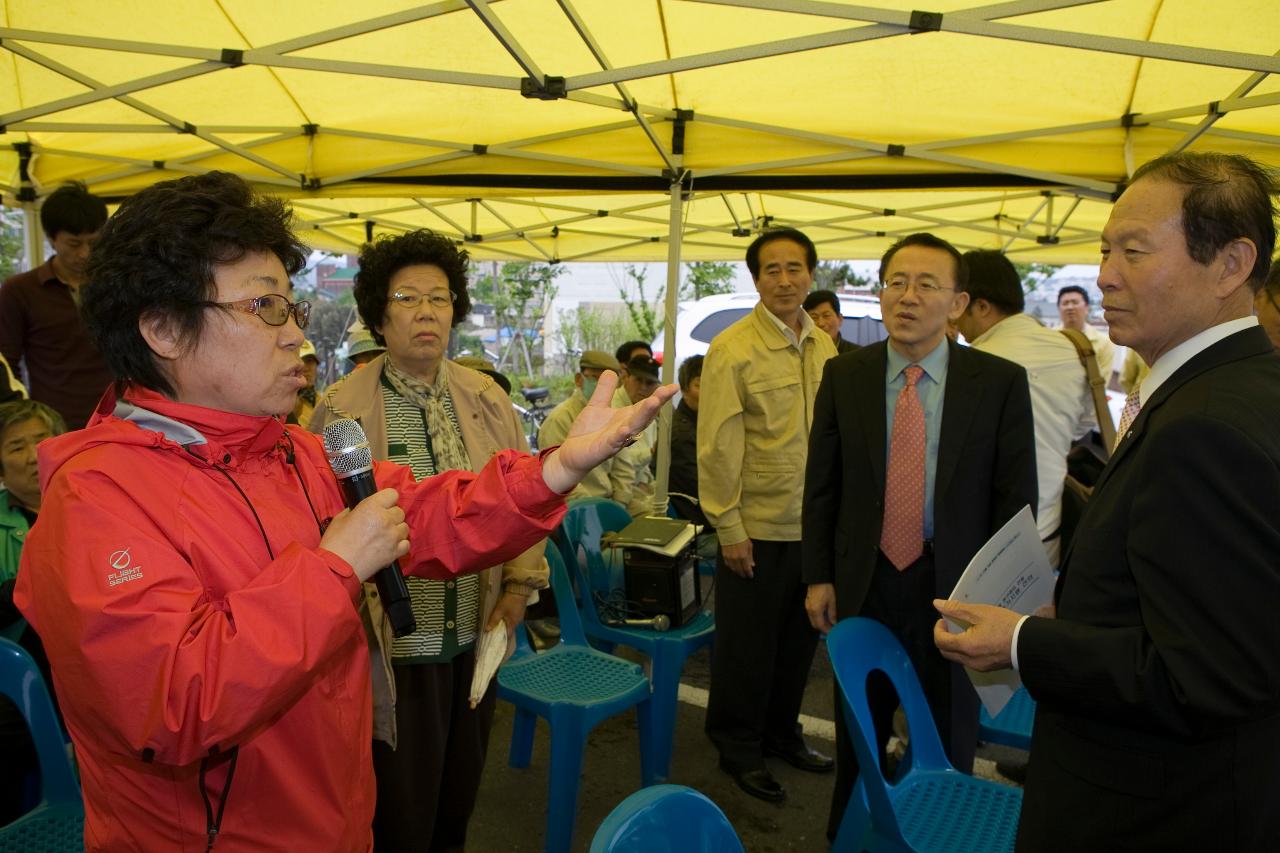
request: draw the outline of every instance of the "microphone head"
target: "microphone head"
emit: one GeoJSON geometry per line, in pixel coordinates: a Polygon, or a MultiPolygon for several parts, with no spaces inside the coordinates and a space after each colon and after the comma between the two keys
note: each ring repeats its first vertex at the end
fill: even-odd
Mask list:
{"type": "Polygon", "coordinates": [[[670,626],[670,618],[664,614],[660,614],[652,618],[653,626],[653,630],[656,632],[664,632],[668,630],[670,626]]]}
{"type": "Polygon", "coordinates": [[[364,431],[358,422],[352,419],[338,419],[325,426],[323,435],[326,452],[330,466],[339,478],[348,477],[372,469],[373,459],[364,431]]]}

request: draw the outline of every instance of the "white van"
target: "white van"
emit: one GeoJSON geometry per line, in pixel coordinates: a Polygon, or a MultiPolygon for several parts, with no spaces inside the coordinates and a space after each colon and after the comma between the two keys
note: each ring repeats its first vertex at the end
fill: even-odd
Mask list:
{"type": "MultiPolygon", "coordinates": [[[[676,327],[676,356],[679,362],[692,355],[705,354],[714,336],[749,313],[758,301],[758,294],[751,292],[708,296],[700,300],[680,303],[676,327]]],[[[882,322],[879,300],[871,296],[838,294],[843,317],[842,338],[861,346],[882,340],[888,336],[882,322]]],[[[665,338],[665,331],[653,341],[652,347],[656,357],[661,361],[665,338]]]]}

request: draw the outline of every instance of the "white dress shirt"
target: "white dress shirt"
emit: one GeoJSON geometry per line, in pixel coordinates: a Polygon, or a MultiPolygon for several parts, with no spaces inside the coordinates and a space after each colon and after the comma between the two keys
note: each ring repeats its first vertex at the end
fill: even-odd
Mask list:
{"type": "Polygon", "coordinates": [[[1052,566],[1057,567],[1060,541],[1054,534],[1059,531],[1064,479],[1067,472],[1067,456],[1073,441],[1085,435],[1096,423],[1093,402],[1085,371],[1074,346],[1060,331],[1047,328],[1025,312],[1005,317],[971,342],[972,347],[1019,364],[1027,371],[1032,406],[1039,497],[1036,521],[1052,566]]]}

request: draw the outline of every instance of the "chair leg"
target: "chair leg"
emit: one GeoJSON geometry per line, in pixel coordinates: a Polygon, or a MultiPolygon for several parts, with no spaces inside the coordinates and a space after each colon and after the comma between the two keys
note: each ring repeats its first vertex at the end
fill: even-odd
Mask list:
{"type": "Polygon", "coordinates": [[[651,697],[655,754],[653,771],[657,781],[664,781],[669,777],[675,725],[678,706],[678,691],[684,656],[682,647],[676,644],[659,643],[652,660],[652,690],[651,697]]]}
{"type": "Polygon", "coordinates": [[[647,787],[657,783],[656,769],[658,764],[657,750],[658,746],[655,736],[654,704],[652,696],[637,704],[636,710],[639,734],[642,786],[647,787]]]}
{"type": "Polygon", "coordinates": [[[516,707],[509,751],[509,766],[517,768],[527,768],[530,763],[537,718],[537,714],[522,708],[516,707]]]}
{"type": "Polygon", "coordinates": [[[550,765],[545,853],[570,853],[576,817],[576,806],[587,733],[581,719],[560,716],[551,723],[551,761],[550,765]]]}
{"type": "Polygon", "coordinates": [[[860,780],[854,786],[842,818],[836,837],[831,846],[832,853],[841,853],[841,851],[853,851],[866,849],[862,845],[869,829],[871,820],[860,780]]]}

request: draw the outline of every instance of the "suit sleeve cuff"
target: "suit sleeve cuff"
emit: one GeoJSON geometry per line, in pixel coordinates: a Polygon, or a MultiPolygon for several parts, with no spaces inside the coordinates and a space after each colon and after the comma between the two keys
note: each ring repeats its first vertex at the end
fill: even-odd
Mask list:
{"type": "Polygon", "coordinates": [[[1010,652],[1010,656],[1011,666],[1014,671],[1019,671],[1018,650],[1018,641],[1021,629],[1029,617],[1029,615],[1025,615],[1020,618],[1015,627],[1012,637],[1010,652]]]}

